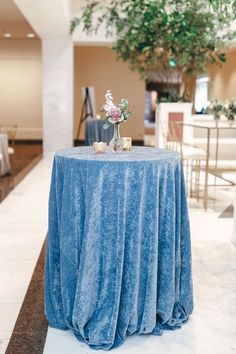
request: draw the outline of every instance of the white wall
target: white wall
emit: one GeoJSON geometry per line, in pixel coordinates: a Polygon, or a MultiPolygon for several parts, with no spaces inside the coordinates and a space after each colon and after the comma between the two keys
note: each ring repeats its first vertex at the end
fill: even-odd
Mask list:
{"type": "Polygon", "coordinates": [[[41,47],[40,41],[34,40],[0,40],[0,124],[18,124],[17,139],[42,139],[42,82],[41,47]]]}

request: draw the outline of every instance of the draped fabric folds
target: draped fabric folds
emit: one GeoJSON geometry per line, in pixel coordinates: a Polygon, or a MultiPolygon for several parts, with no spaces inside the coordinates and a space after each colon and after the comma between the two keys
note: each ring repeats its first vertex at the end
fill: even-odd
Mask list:
{"type": "Polygon", "coordinates": [[[89,147],[63,150],[55,155],[52,174],[49,204],[49,224],[45,273],[45,312],[50,326],[61,329],[71,329],[79,340],[86,342],[91,348],[107,350],[121,345],[129,334],[150,334],[161,335],[164,329],[179,329],[192,312],[193,306],[190,233],[184,181],[181,160],[177,153],[153,148],[135,147],[133,151],[116,154],[109,153],[98,155],[89,147]]]}
{"type": "Polygon", "coordinates": [[[95,142],[104,142],[109,143],[112,138],[113,134],[113,127],[111,124],[110,128],[106,129],[103,128],[104,123],[104,119],[99,119],[88,117],[85,122],[85,145],[87,146],[91,146],[95,142]]]}

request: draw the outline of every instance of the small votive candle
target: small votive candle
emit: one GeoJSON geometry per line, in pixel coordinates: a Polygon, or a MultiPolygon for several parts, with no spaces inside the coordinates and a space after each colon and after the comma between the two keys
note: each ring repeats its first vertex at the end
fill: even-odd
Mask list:
{"type": "Polygon", "coordinates": [[[132,149],[132,138],[130,137],[124,137],[122,138],[124,146],[123,149],[126,151],[128,151],[132,149]]]}
{"type": "Polygon", "coordinates": [[[93,147],[96,153],[105,153],[107,147],[107,143],[101,142],[94,142],[93,145],[93,147]]]}

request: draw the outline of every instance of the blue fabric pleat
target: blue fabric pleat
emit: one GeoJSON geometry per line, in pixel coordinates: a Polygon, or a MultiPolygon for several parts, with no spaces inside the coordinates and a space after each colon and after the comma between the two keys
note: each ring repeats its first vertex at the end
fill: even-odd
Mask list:
{"type": "Polygon", "coordinates": [[[129,152],[116,155],[109,153],[102,155],[96,155],[91,148],[74,148],[57,153],[54,158],[49,203],[49,223],[45,272],[45,312],[50,326],[61,329],[71,329],[79,340],[86,342],[91,348],[107,350],[121,345],[128,335],[153,333],[160,336],[164,330],[178,329],[186,322],[193,309],[190,231],[183,173],[180,157],[177,153],[151,148],[140,148],[129,152]]]}

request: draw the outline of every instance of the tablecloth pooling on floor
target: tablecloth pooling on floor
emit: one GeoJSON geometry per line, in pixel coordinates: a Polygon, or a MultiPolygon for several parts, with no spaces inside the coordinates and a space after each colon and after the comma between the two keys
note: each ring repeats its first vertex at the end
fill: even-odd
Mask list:
{"type": "Polygon", "coordinates": [[[68,149],[57,153],[54,159],[49,204],[49,224],[45,276],[45,311],[50,326],[61,329],[71,329],[77,337],[93,348],[107,350],[119,346],[128,335],[148,333],[160,335],[164,329],[180,328],[192,312],[193,306],[190,233],[184,181],[181,160],[177,153],[151,148],[136,148],[131,152],[116,154],[109,153],[96,155],[91,147],[68,149]]]}

